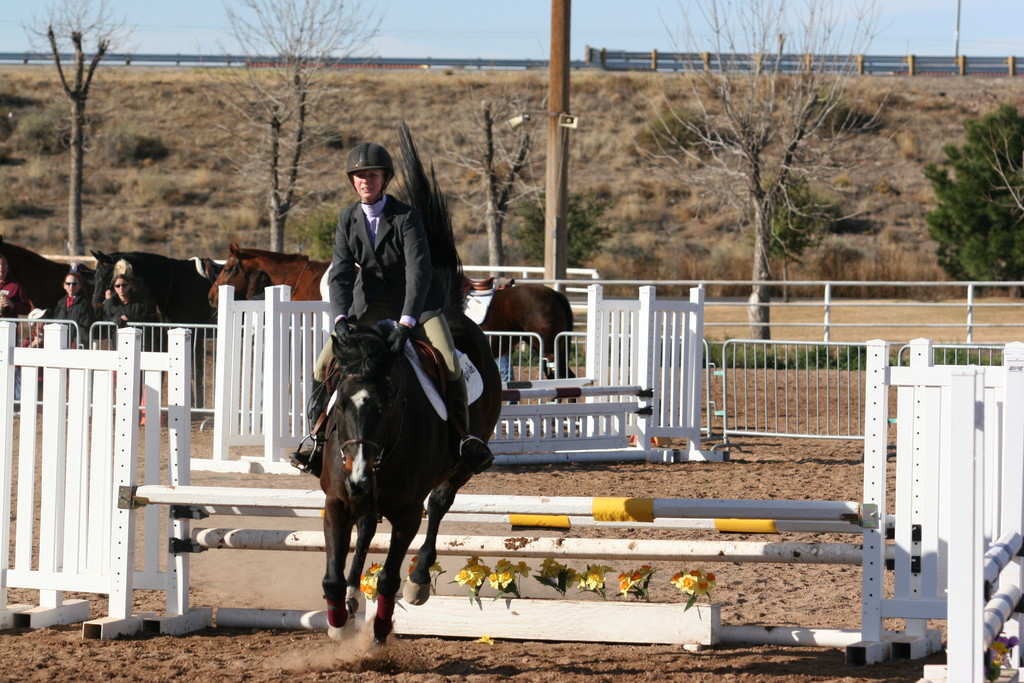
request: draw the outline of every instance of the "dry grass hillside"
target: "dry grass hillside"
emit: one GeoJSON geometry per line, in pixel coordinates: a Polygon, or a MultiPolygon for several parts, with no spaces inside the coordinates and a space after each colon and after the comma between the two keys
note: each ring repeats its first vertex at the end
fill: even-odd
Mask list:
{"type": "MultiPolygon", "coordinates": [[[[267,245],[267,221],[259,185],[240,177],[231,161],[246,143],[238,124],[211,94],[210,73],[199,69],[165,69],[105,66],[98,71],[89,102],[92,137],[86,159],[84,226],[87,247],[106,251],[137,249],[181,257],[196,255],[222,257],[233,240],[252,247],[267,245]]],[[[594,190],[611,202],[602,220],[613,233],[590,264],[608,278],[747,279],[750,273],[750,244],[733,209],[703,199],[684,182],[651,167],[634,145],[646,126],[645,94],[657,92],[663,80],[680,76],[573,72],[571,106],[581,125],[572,135],[570,191],[594,190]]],[[[852,99],[872,103],[888,96],[884,130],[870,139],[870,158],[834,180],[833,191],[847,214],[858,214],[788,272],[789,279],[942,279],[923,217],[935,201],[922,173],[925,163],[943,160],[942,145],[961,142],[964,118],[981,116],[1003,103],[1024,105],[1024,90],[1018,81],[1004,78],[873,78],[851,83],[852,99]]],[[[304,201],[290,225],[301,223],[310,211],[347,204],[353,197],[340,172],[347,146],[370,139],[395,148],[397,122],[407,120],[424,156],[434,162],[443,184],[452,189],[452,208],[465,262],[484,263],[487,246],[478,211],[456,197],[478,180],[444,158],[466,133],[482,99],[504,92],[528,93],[539,112],[547,90],[547,72],[346,71],[337,73],[327,105],[311,125],[328,140],[311,155],[304,201]]],[[[68,153],[33,138],[31,132],[68,108],[53,68],[39,66],[0,66],[0,231],[5,239],[45,253],[63,253],[66,233],[68,153]]],[[[533,161],[532,182],[543,187],[545,133],[541,128],[533,161]]],[[[288,250],[306,251],[309,246],[293,233],[286,240],[288,250]]]]}

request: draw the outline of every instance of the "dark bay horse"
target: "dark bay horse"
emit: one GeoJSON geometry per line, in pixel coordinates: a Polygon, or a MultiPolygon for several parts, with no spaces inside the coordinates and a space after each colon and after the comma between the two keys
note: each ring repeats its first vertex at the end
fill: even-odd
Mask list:
{"type": "MultiPolygon", "coordinates": [[[[554,378],[556,370],[559,378],[575,376],[569,365],[569,344],[556,344],[556,338],[559,333],[574,331],[574,318],[570,303],[564,294],[543,285],[526,283],[515,285],[495,290],[485,317],[480,326],[484,331],[503,332],[528,332],[540,335],[548,364],[546,368],[548,379],[554,378]],[[559,359],[554,363],[556,351],[559,359]]],[[[498,348],[493,351],[498,355],[498,348]]]]}
{"type": "MultiPolygon", "coordinates": [[[[4,241],[0,235],[0,254],[6,258],[10,266],[11,276],[20,282],[35,308],[51,308],[65,295],[63,284],[64,278],[70,269],[70,264],[48,259],[24,247],[4,241]]],[[[86,284],[91,283],[93,276],[93,270],[80,264],[79,269],[86,284]]]]}
{"type": "Polygon", "coordinates": [[[208,275],[199,274],[195,261],[187,259],[176,259],[157,254],[139,251],[107,253],[92,251],[97,263],[94,285],[93,303],[102,306],[106,290],[110,288],[114,264],[122,258],[132,266],[134,276],[144,283],[154,304],[158,307],[166,321],[176,323],[206,324],[212,322],[213,312],[206,297],[211,285],[208,275]]]}
{"type": "MultiPolygon", "coordinates": [[[[337,630],[358,607],[357,596],[367,548],[377,529],[377,514],[389,520],[392,529],[389,550],[377,583],[379,593],[373,627],[375,645],[383,644],[390,632],[396,596],[404,571],[406,553],[420,526],[423,504],[427,499],[427,525],[424,541],[417,553],[416,569],[409,575],[402,595],[409,605],[426,603],[430,593],[430,568],[436,560],[436,539],[441,519],[450,507],[457,492],[472,476],[457,465],[458,436],[434,411],[407,358],[388,349],[385,333],[375,328],[357,328],[334,348],[340,376],[320,484],[327,495],[325,521],[327,568],[323,583],[330,624],[337,630]],[[357,530],[356,548],[346,578],[345,567],[353,524],[357,530]]],[[[483,377],[484,395],[470,406],[471,433],[489,436],[498,418],[501,383],[484,334],[459,311],[447,313],[457,347],[473,361],[483,377]]]]}
{"type": "MultiPolygon", "coordinates": [[[[359,582],[369,544],[376,531],[378,515],[388,519],[392,527],[389,550],[378,580],[377,609],[373,624],[375,646],[384,644],[391,630],[395,599],[403,574],[403,559],[420,525],[423,501],[427,500],[427,527],[416,565],[402,593],[406,602],[415,605],[427,601],[430,591],[429,569],[436,559],[436,538],[443,515],[448,511],[458,490],[472,476],[457,464],[458,434],[434,412],[405,357],[391,351],[380,328],[355,330],[333,346],[340,379],[328,425],[329,432],[320,484],[326,495],[324,523],[327,563],[323,584],[332,636],[336,637],[358,605],[359,582]],[[347,576],[345,570],[353,525],[357,530],[356,544],[347,576]]],[[[428,181],[404,122],[398,132],[405,162],[406,197],[421,209],[434,265],[443,279],[446,295],[446,315],[457,347],[473,361],[483,382],[483,395],[470,405],[470,432],[485,438],[491,434],[499,416],[501,383],[484,334],[462,311],[462,274],[447,208],[435,182],[428,181]]]]}
{"type": "Polygon", "coordinates": [[[244,299],[254,280],[260,277],[269,277],[271,285],[287,285],[291,287],[291,300],[321,300],[320,281],[331,262],[313,260],[303,254],[292,254],[256,249],[242,248],[236,244],[230,244],[230,253],[219,276],[208,291],[208,301],[213,308],[217,307],[218,289],[220,285],[232,285],[235,289],[235,298],[239,300],[244,299]],[[265,276],[259,276],[260,270],[265,276]]]}

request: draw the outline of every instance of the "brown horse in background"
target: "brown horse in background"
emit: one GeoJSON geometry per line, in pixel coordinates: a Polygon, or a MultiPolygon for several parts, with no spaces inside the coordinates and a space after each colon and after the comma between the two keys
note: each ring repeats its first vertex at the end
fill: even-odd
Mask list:
{"type": "MultiPolygon", "coordinates": [[[[10,276],[21,284],[34,308],[51,308],[64,296],[63,281],[70,269],[70,264],[50,260],[24,247],[7,242],[0,235],[0,254],[6,258],[10,267],[10,276]]],[[[91,286],[94,273],[93,269],[80,264],[79,269],[87,286],[91,286]]]]}
{"type": "MultiPolygon", "coordinates": [[[[563,332],[572,332],[574,328],[574,318],[570,303],[564,294],[543,285],[526,283],[514,285],[494,291],[486,316],[480,326],[484,332],[525,332],[538,334],[543,342],[544,358],[549,362],[546,369],[547,379],[570,377],[575,377],[568,364],[569,344],[556,344],[556,337],[563,332]],[[559,358],[555,364],[556,351],[559,358]]],[[[497,354],[497,347],[492,342],[492,347],[497,354]]]]}
{"type": "Polygon", "coordinates": [[[254,280],[269,278],[271,285],[288,285],[291,289],[291,301],[308,300],[321,301],[320,280],[330,265],[330,261],[316,261],[303,254],[292,254],[256,249],[244,249],[234,242],[223,268],[210,289],[208,297],[210,305],[216,309],[218,298],[218,290],[221,285],[230,285],[234,287],[236,300],[245,299],[254,280]]]}

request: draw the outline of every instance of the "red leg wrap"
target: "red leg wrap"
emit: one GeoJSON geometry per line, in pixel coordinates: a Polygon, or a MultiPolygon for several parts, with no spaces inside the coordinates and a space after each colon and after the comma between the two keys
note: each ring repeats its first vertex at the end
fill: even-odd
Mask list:
{"type": "Polygon", "coordinates": [[[379,641],[384,641],[392,630],[392,621],[395,604],[395,598],[378,595],[377,600],[377,610],[373,625],[375,639],[379,641]]]}
{"type": "Polygon", "coordinates": [[[344,626],[348,618],[347,610],[344,601],[340,603],[335,603],[327,598],[327,613],[329,625],[335,628],[340,628],[344,626]]]}

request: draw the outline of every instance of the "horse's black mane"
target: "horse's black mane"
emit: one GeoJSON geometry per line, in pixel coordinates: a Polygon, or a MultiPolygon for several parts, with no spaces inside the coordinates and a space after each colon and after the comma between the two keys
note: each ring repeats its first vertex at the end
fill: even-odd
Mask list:
{"type": "Polygon", "coordinates": [[[398,133],[401,150],[404,181],[400,183],[405,200],[421,212],[430,247],[432,264],[441,277],[446,307],[462,311],[464,297],[462,264],[457,250],[446,198],[439,188],[432,165],[428,178],[407,125],[403,120],[399,127],[398,133]]]}
{"type": "Polygon", "coordinates": [[[363,380],[372,381],[388,377],[394,358],[387,344],[386,333],[381,327],[377,326],[372,328],[355,327],[340,341],[334,343],[333,351],[341,374],[354,377],[363,380]]]}

